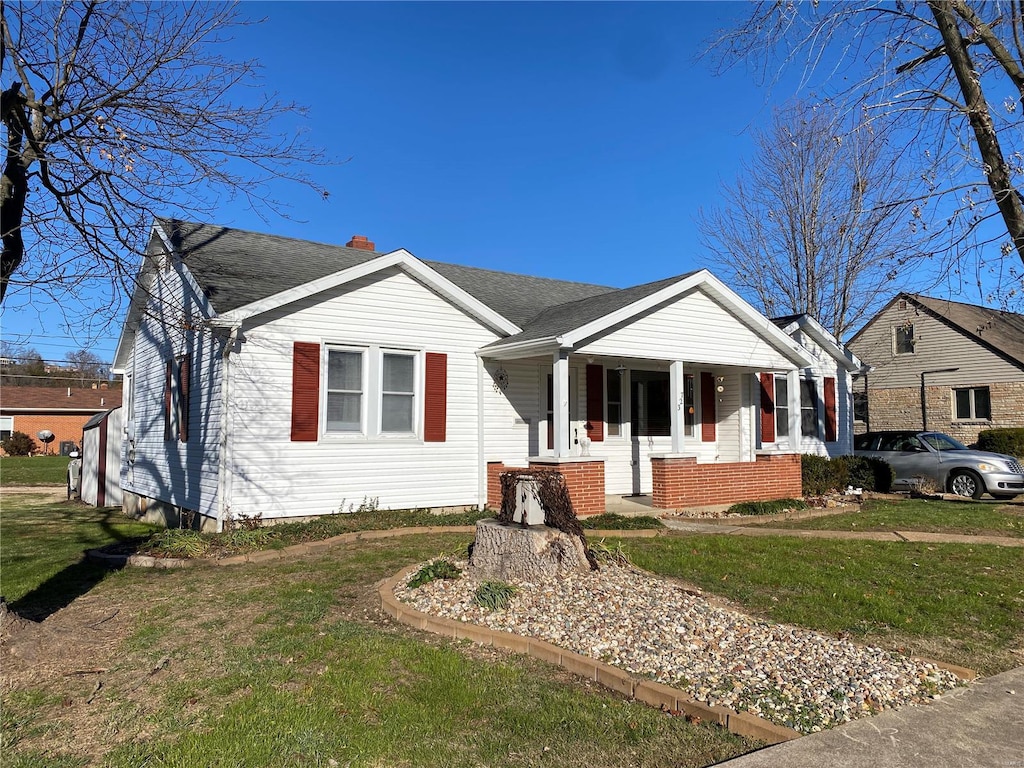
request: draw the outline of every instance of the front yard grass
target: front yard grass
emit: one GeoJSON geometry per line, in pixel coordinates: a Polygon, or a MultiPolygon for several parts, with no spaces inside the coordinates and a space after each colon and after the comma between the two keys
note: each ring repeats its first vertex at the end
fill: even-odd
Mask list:
{"type": "MultiPolygon", "coordinates": [[[[447,551],[465,550],[471,535],[444,534],[352,543],[313,557],[228,568],[205,565],[179,570],[128,569],[110,574],[82,598],[51,618],[30,645],[37,663],[23,662],[4,651],[0,748],[4,766],[183,766],[476,765],[499,766],[704,766],[751,750],[758,745],[715,727],[696,725],[615,695],[536,660],[421,633],[379,616],[375,584],[405,566],[447,551]]],[[[110,535],[106,511],[74,506],[64,515],[50,515],[87,547],[110,535]],[[80,526],[92,524],[95,532],[83,537],[80,526]]],[[[61,535],[30,524],[6,530],[3,547],[32,549],[61,535]]],[[[5,498],[4,519],[36,514],[5,498]]],[[[10,571],[24,571],[28,564],[18,559],[10,571]]]]}
{"type": "Polygon", "coordinates": [[[852,531],[913,531],[1018,537],[1024,537],[1024,504],[997,504],[988,502],[911,499],[896,501],[873,499],[864,501],[860,510],[815,518],[763,523],[758,527],[790,529],[852,531]]]}
{"type": "Polygon", "coordinates": [[[703,536],[624,540],[623,546],[635,564],[652,572],[685,580],[773,620],[835,634],[849,634],[852,639],[972,668],[986,676],[1024,663],[1024,549],[986,545],[934,544],[769,537],[703,536]]]}
{"type": "Polygon", "coordinates": [[[0,486],[15,486],[66,485],[66,472],[70,458],[65,456],[48,455],[28,457],[11,456],[0,457],[0,486]]]}
{"type": "MultiPolygon", "coordinates": [[[[138,766],[240,765],[255,766],[399,765],[702,766],[748,751],[757,745],[715,728],[695,725],[619,697],[536,660],[414,631],[379,616],[375,584],[405,566],[466,548],[472,535],[451,533],[356,542],[313,556],[226,568],[202,564],[183,570],[128,569],[107,573],[76,594],[74,583],[82,549],[119,541],[149,530],[109,510],[4,497],[2,555],[4,591],[44,614],[62,592],[79,598],[47,620],[46,629],[25,628],[35,663],[3,650],[0,748],[5,766],[138,766]]],[[[673,535],[622,542],[637,565],[699,586],[759,615],[992,673],[1020,665],[1024,646],[1024,550],[998,547],[710,535],[673,535]]]]}

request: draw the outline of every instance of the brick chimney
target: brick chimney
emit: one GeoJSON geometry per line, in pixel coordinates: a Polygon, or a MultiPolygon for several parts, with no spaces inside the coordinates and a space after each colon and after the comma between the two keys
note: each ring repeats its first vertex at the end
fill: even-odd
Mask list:
{"type": "Polygon", "coordinates": [[[374,251],[375,247],[374,242],[368,240],[367,236],[359,235],[353,235],[350,241],[346,243],[346,247],[370,251],[374,251]]]}

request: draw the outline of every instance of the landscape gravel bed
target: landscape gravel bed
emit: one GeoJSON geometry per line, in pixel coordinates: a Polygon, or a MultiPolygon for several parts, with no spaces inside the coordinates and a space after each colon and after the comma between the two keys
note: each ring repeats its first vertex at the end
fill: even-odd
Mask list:
{"type": "Polygon", "coordinates": [[[959,684],[954,674],[925,662],[806,629],[768,622],[719,606],[699,593],[628,566],[604,565],[599,571],[533,583],[513,582],[517,590],[504,610],[489,611],[473,602],[480,582],[462,561],[460,579],[439,579],[410,590],[406,581],[395,588],[396,597],[418,611],[543,640],[626,670],[631,674],[668,684],[703,702],[753,714],[807,734],[878,711],[934,698],[959,684]]]}

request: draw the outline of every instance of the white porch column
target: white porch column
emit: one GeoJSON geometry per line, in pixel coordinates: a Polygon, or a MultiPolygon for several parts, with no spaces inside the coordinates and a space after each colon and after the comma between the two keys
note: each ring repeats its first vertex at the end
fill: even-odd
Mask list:
{"type": "Polygon", "coordinates": [[[802,443],[801,412],[801,392],[800,385],[801,379],[799,369],[787,372],[787,381],[789,413],[789,444],[791,452],[800,452],[802,443]]]}
{"type": "Polygon", "coordinates": [[[569,350],[560,349],[553,355],[553,430],[554,456],[558,458],[570,456],[569,427],[569,350]]]}
{"type": "Polygon", "coordinates": [[[684,452],[685,434],[685,388],[684,363],[680,361],[673,361],[670,365],[670,406],[672,453],[680,453],[684,452]]]}

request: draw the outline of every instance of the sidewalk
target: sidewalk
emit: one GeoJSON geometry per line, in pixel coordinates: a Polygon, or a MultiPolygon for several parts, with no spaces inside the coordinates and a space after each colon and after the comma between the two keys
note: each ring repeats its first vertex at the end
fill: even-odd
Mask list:
{"type": "Polygon", "coordinates": [[[944,768],[1024,768],[1024,666],[954,690],[929,705],[907,707],[855,721],[826,731],[760,750],[720,764],[729,768],[944,768]]]}

